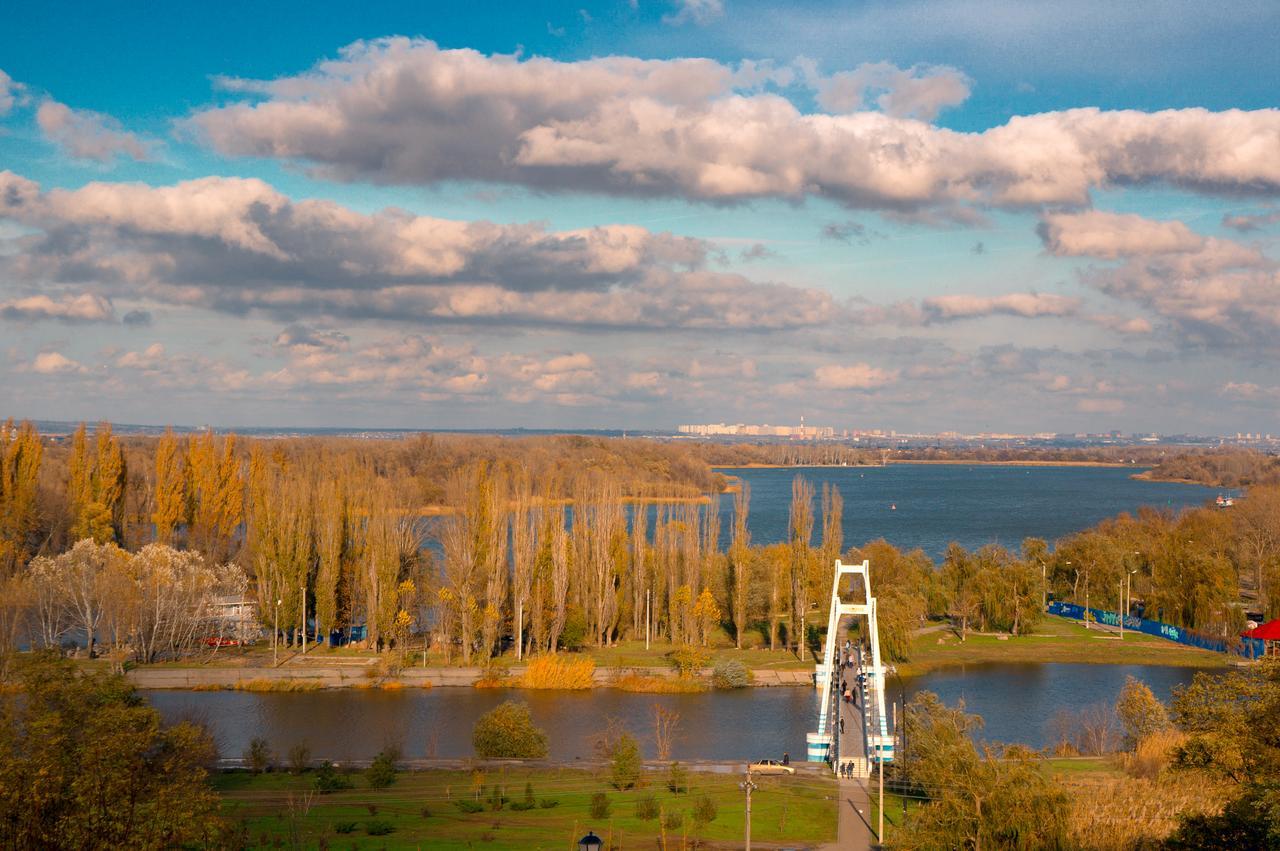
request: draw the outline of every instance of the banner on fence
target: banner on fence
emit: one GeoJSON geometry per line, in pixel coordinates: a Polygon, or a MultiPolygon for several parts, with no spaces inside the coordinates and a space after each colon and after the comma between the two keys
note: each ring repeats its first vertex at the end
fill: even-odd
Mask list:
{"type": "MultiPolygon", "coordinates": [[[[1233,640],[1217,636],[1210,636],[1162,622],[1129,615],[1124,618],[1124,629],[1155,636],[1193,647],[1219,652],[1236,654],[1249,659],[1259,658],[1265,654],[1265,644],[1262,640],[1243,637],[1233,640]]],[[[1080,620],[1085,620],[1085,606],[1053,600],[1048,607],[1049,614],[1080,620]]],[[[1115,612],[1090,608],[1089,613],[1092,621],[1118,627],[1120,623],[1120,615],[1115,612]]]]}

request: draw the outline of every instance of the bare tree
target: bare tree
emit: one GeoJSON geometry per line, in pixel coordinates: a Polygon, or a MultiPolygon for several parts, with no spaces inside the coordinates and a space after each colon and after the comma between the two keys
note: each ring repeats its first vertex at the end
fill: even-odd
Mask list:
{"type": "Polygon", "coordinates": [[[655,748],[657,759],[661,761],[668,761],[671,757],[673,745],[678,736],[680,721],[680,713],[654,702],[652,706],[655,748]]]}
{"type": "Polygon", "coordinates": [[[813,487],[803,476],[797,475],[793,480],[790,516],[792,622],[792,644],[797,655],[802,654],[806,621],[809,605],[807,577],[813,526],[813,487]]]}
{"type": "Polygon", "coordinates": [[[731,614],[734,624],[736,648],[741,649],[743,636],[748,620],[747,612],[750,587],[750,532],[748,526],[748,519],[750,507],[750,484],[743,480],[734,498],[734,522],[732,539],[730,547],[730,570],[731,614]]]}
{"type": "Polygon", "coordinates": [[[525,644],[525,612],[530,597],[538,549],[538,532],[542,524],[541,511],[535,503],[528,471],[521,466],[514,488],[514,512],[512,518],[512,565],[513,569],[512,588],[515,613],[515,641],[518,659],[522,657],[525,644]]]}

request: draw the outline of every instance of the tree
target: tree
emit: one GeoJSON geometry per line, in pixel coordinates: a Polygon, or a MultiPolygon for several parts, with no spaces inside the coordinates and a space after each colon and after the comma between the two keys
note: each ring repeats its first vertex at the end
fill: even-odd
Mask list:
{"type": "Polygon", "coordinates": [[[721,613],[713,595],[708,588],[704,588],[693,605],[692,612],[699,634],[701,646],[707,646],[711,632],[720,619],[721,613]]]}
{"type": "Polygon", "coordinates": [[[625,731],[614,744],[610,758],[611,772],[611,783],[618,790],[632,789],[639,780],[642,768],[642,760],[638,743],[635,738],[625,731]]]}
{"type": "Polygon", "coordinates": [[[481,716],[476,722],[473,729],[473,745],[477,756],[483,758],[539,759],[545,757],[548,750],[546,733],[534,726],[527,703],[508,700],[481,716]]]}
{"type": "Polygon", "coordinates": [[[747,627],[751,585],[751,566],[752,556],[748,523],[750,507],[750,484],[743,481],[734,497],[734,519],[729,559],[730,605],[735,635],[735,648],[742,649],[742,636],[747,627]]]}
{"type": "Polygon", "coordinates": [[[83,673],[71,662],[49,654],[38,654],[23,661],[18,678],[19,688],[0,691],[0,846],[7,848],[162,849],[186,846],[210,847],[219,844],[225,826],[218,815],[219,799],[208,783],[207,767],[216,758],[214,743],[205,730],[188,723],[163,726],[158,712],[149,706],[120,675],[83,673]]]}
{"type": "Polygon", "coordinates": [[[789,527],[791,552],[791,641],[798,656],[802,651],[804,637],[804,627],[808,611],[808,579],[813,523],[813,487],[802,475],[796,475],[793,480],[789,527]]]}
{"type": "Polygon", "coordinates": [[[0,575],[7,574],[27,562],[32,550],[32,539],[38,529],[39,515],[37,502],[43,447],[39,434],[31,423],[25,421],[15,429],[12,419],[0,425],[0,575]]]}
{"type": "Polygon", "coordinates": [[[942,569],[942,581],[945,587],[948,601],[948,613],[959,626],[961,642],[966,640],[970,621],[976,618],[981,612],[981,599],[978,581],[978,566],[975,558],[962,548],[959,544],[952,542],[947,548],[942,569]]]}
{"type": "Polygon", "coordinates": [[[168,427],[156,445],[155,463],[154,510],[152,514],[156,542],[172,545],[176,530],[186,515],[185,473],[182,468],[181,457],[177,439],[168,427]]]}
{"type": "Polygon", "coordinates": [[[386,788],[394,783],[397,775],[396,762],[396,753],[390,749],[383,749],[375,757],[366,771],[365,776],[370,788],[377,789],[386,788]]]}
{"type": "Polygon", "coordinates": [[[1131,749],[1144,739],[1169,728],[1170,722],[1166,708],[1155,696],[1147,685],[1134,677],[1128,676],[1115,704],[1115,712],[1125,732],[1125,746],[1131,749]]]}
{"type": "Polygon", "coordinates": [[[1024,748],[1008,749],[1002,754],[985,747],[980,754],[970,735],[981,723],[980,717],[964,714],[963,705],[949,709],[932,692],[920,692],[907,707],[904,722],[911,746],[903,761],[907,774],[928,798],[898,835],[897,847],[908,849],[956,848],[972,849],[991,848],[1033,849],[1065,847],[1069,797],[1035,763],[1040,757],[1024,748]]]}

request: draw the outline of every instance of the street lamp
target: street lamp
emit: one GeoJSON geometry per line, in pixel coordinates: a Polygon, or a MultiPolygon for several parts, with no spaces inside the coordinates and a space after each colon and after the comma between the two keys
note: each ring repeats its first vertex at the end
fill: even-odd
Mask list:
{"type": "Polygon", "coordinates": [[[603,846],[603,841],[590,830],[588,834],[580,839],[577,844],[578,851],[600,851],[603,846]]]}
{"type": "Polygon", "coordinates": [[[277,599],[274,610],[273,625],[273,667],[278,665],[278,626],[279,608],[282,602],[282,599],[277,599]]]}

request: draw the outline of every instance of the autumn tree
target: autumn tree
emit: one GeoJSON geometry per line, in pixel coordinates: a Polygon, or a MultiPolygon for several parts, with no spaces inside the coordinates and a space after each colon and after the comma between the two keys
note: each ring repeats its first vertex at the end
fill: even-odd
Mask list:
{"type": "Polygon", "coordinates": [[[165,544],[172,544],[177,530],[186,518],[187,509],[186,490],[186,476],[182,466],[182,454],[176,437],[168,427],[163,436],[157,441],[155,455],[154,510],[152,514],[156,541],[165,544]]]}
{"type": "Polygon", "coordinates": [[[750,484],[743,481],[734,497],[734,518],[729,557],[729,586],[731,603],[730,607],[735,633],[735,647],[741,650],[743,634],[747,627],[751,584],[751,565],[752,557],[748,522],[750,507],[750,484]]]}
{"type": "Polygon", "coordinates": [[[803,476],[797,475],[793,480],[789,523],[791,554],[791,638],[794,650],[798,655],[802,652],[806,619],[809,607],[808,582],[813,524],[813,487],[803,476]]]}
{"type": "Polygon", "coordinates": [[[38,488],[43,449],[39,433],[31,423],[26,421],[15,427],[11,419],[0,425],[0,575],[5,575],[28,561],[38,526],[38,488]]]}

